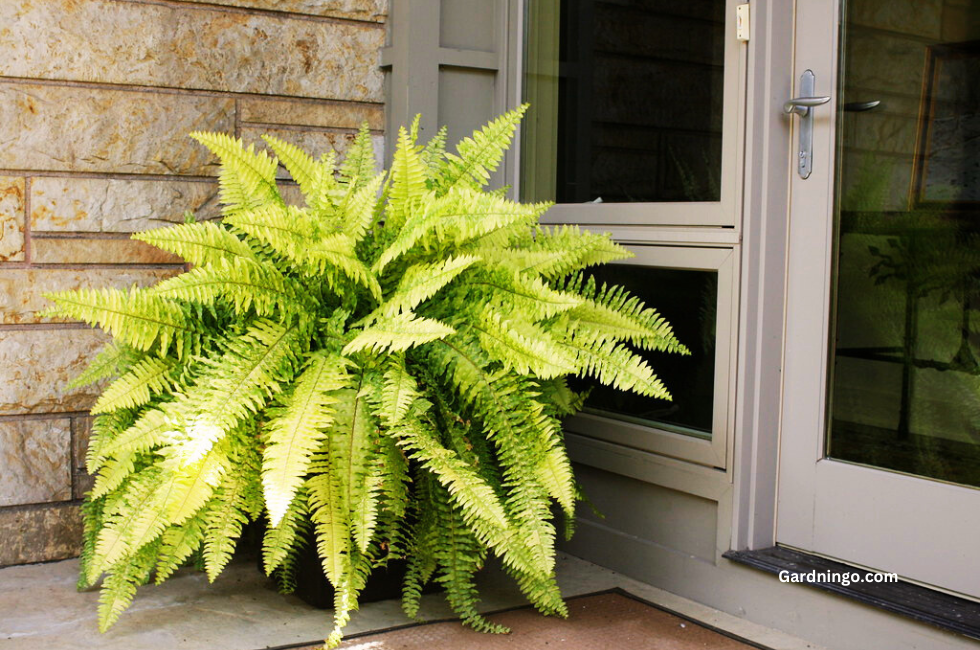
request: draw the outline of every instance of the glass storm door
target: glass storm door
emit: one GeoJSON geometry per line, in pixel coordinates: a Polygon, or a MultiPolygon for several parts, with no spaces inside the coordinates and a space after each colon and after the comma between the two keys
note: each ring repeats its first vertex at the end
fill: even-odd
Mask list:
{"type": "Polygon", "coordinates": [[[980,598],[980,68],[980,0],[842,0],[796,0],[795,96],[805,100],[786,107],[793,132],[792,176],[777,542],[971,597],[980,598]],[[812,128],[812,152],[806,142],[808,128],[812,128]]]}

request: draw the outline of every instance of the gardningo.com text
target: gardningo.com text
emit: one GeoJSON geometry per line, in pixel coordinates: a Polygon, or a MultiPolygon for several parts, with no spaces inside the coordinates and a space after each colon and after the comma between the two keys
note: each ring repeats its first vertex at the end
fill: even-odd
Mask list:
{"type": "Polygon", "coordinates": [[[869,583],[898,583],[898,574],[892,573],[819,571],[813,570],[806,572],[797,573],[786,570],[781,570],[778,575],[780,581],[784,583],[829,584],[838,584],[842,586],[848,586],[852,584],[869,583]]]}

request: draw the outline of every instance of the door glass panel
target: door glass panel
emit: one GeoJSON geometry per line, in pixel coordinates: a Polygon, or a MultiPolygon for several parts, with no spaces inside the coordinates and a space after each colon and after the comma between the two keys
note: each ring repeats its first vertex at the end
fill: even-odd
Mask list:
{"type": "Polygon", "coordinates": [[[966,485],[980,486],[980,0],[847,0],[842,43],[838,114],[838,172],[835,321],[828,453],[830,457],[966,485]]]}
{"type": "Polygon", "coordinates": [[[559,203],[719,201],[721,182],[725,0],[538,0],[527,3],[524,98],[532,104],[523,128],[521,194],[524,200],[552,200],[559,203]]]}
{"type": "Polygon", "coordinates": [[[603,283],[619,285],[648,305],[653,306],[671,325],[678,340],[692,352],[689,356],[669,353],[632,349],[644,359],[666,386],[672,397],[670,401],[646,397],[605,386],[593,381],[579,381],[573,387],[579,390],[590,387],[591,391],[585,403],[586,411],[641,424],[654,426],[710,439],[713,422],[714,380],[718,285],[718,272],[712,271],[667,269],[623,264],[610,264],[594,269],[592,273],[600,287],[603,283]]]}

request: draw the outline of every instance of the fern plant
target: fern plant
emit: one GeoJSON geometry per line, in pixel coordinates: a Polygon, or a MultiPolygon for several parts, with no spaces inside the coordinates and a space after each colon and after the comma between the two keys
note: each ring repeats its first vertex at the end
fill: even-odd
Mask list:
{"type": "Polygon", "coordinates": [[[198,563],[212,581],[229,561],[245,523],[265,518],[264,570],[289,575],[305,532],[312,528],[324,572],[335,589],[334,626],[326,645],[336,645],[370,571],[396,557],[408,560],[403,609],[416,617],[422,587],[434,579],[462,620],[481,631],[506,631],[478,614],[474,577],[490,553],[496,555],[532,604],[544,614],[567,614],[555,580],[553,501],[571,518],[578,498],[558,419],[577,411],[583,401],[565,383],[573,375],[669,400],[665,388],[633,348],[686,353],[663,318],[617,287],[596,286],[581,269],[631,255],[607,237],[570,227],[543,228],[537,221],[549,204],[519,204],[482,189],[499,162],[526,107],[501,116],[447,153],[445,129],[425,146],[417,144],[418,122],[399,132],[391,171],[377,174],[369,133],[363,127],[339,168],[333,152],[316,159],[284,141],[265,137],[276,158],[223,134],[191,134],[221,159],[220,187],[224,214],[220,222],[193,222],[137,234],[134,238],[183,257],[193,269],[148,288],[84,290],[47,294],[58,305],[49,312],[99,326],[114,337],[77,382],[114,378],[91,410],[96,416],[86,462],[97,479],[84,504],[85,532],[81,584],[94,584],[104,574],[98,617],[103,631],[129,606],[139,584],[162,581],[187,562],[198,563]],[[286,205],[277,188],[276,171],[282,163],[304,194],[306,206],[286,205]]]}

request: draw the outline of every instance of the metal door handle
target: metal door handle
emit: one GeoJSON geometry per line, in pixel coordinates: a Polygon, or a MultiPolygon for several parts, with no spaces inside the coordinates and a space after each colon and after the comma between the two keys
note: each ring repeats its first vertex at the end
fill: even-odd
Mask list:
{"type": "Polygon", "coordinates": [[[799,89],[801,96],[788,100],[783,107],[784,114],[796,114],[800,116],[799,133],[798,172],[801,178],[807,179],[812,171],[813,113],[812,108],[830,102],[830,97],[813,95],[815,87],[815,76],[811,70],[807,70],[801,75],[799,89]]]}
{"type": "Polygon", "coordinates": [[[783,109],[786,114],[795,113],[804,116],[809,112],[809,108],[824,104],[829,102],[831,98],[827,96],[820,96],[816,97],[801,97],[788,100],[784,105],[783,109]]]}

